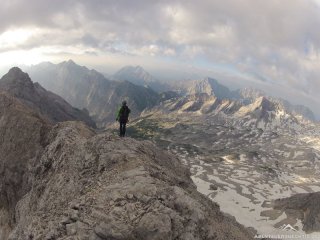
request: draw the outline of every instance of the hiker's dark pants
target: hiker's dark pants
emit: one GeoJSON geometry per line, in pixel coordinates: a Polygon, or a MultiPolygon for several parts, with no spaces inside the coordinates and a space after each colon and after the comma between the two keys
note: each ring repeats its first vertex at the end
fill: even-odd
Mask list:
{"type": "Polygon", "coordinates": [[[126,132],[126,122],[120,122],[120,137],[124,137],[126,132]]]}

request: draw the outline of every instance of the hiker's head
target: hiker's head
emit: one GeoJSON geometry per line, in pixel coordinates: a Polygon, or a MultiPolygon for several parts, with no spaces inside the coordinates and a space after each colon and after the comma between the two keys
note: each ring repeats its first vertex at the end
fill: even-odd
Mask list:
{"type": "Polygon", "coordinates": [[[122,103],[123,106],[126,106],[127,104],[128,103],[124,100],[122,103]]]}

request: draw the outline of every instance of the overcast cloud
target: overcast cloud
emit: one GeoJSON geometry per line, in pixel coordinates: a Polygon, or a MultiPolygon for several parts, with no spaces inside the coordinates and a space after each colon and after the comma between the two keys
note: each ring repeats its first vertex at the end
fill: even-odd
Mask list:
{"type": "Polygon", "coordinates": [[[32,63],[43,60],[66,60],[63,58],[74,58],[85,64],[96,66],[111,65],[116,68],[128,63],[146,65],[151,69],[168,66],[178,66],[182,69],[190,65],[210,71],[220,66],[233,72],[238,72],[247,77],[241,78],[233,78],[233,81],[240,81],[247,79],[267,88],[283,89],[283,95],[296,103],[300,102],[308,105],[320,116],[317,107],[320,103],[319,93],[320,89],[320,30],[320,8],[317,0],[185,0],[89,0],[76,1],[72,0],[3,0],[0,7],[0,61],[13,57],[19,56],[19,52],[24,54],[23,61],[32,63]]]}

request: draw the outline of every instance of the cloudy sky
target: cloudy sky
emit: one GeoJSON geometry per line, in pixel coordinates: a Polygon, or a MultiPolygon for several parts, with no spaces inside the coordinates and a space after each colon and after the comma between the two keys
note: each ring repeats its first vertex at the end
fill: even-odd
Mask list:
{"type": "Polygon", "coordinates": [[[65,60],[72,59],[79,63],[101,71],[111,73],[124,65],[141,65],[159,77],[159,73],[200,73],[217,77],[222,81],[227,80],[229,85],[242,86],[250,85],[260,87],[277,95],[281,95],[296,103],[304,103],[320,116],[320,56],[320,1],[316,0],[169,0],[39,0],[2,0],[0,8],[0,68],[18,64],[33,64],[43,61],[59,62],[65,60]]]}

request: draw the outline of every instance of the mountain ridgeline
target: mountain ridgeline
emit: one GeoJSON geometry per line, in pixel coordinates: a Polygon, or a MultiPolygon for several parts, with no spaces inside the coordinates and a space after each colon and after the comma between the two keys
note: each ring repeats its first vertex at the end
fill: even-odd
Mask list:
{"type": "Polygon", "coordinates": [[[115,73],[112,77],[114,80],[119,81],[128,81],[140,86],[143,86],[152,89],[158,93],[165,92],[171,89],[170,85],[160,81],[154,77],[146,71],[140,66],[125,66],[115,73]]]}
{"type": "Polygon", "coordinates": [[[47,89],[59,95],[75,107],[80,108],[86,108],[99,127],[103,127],[107,124],[115,121],[116,111],[123,100],[127,100],[132,110],[132,117],[137,117],[144,109],[156,105],[159,99],[159,95],[154,91],[152,89],[136,85],[128,81],[113,81],[106,79],[103,75],[98,72],[76,64],[70,60],[59,64],[43,63],[30,67],[27,70],[33,80],[40,83],[42,85],[47,89]]]}
{"type": "Polygon", "coordinates": [[[168,91],[158,93],[150,87],[156,80],[140,67],[126,68],[118,72],[116,81],[108,80],[98,72],[68,61],[59,64],[43,63],[29,68],[30,76],[15,67],[0,79],[0,196],[0,240],[41,239],[140,239],[252,239],[252,231],[242,226],[237,221],[248,227],[260,228],[254,221],[265,221],[264,216],[280,216],[284,211],[288,217],[267,228],[274,230],[275,226],[291,223],[298,218],[304,221],[302,230],[308,232],[319,231],[317,199],[319,194],[306,194],[275,201],[274,205],[266,203],[276,197],[289,196],[302,190],[310,193],[319,189],[316,185],[319,174],[319,123],[315,122],[313,114],[307,107],[293,105],[284,100],[270,97],[261,91],[249,88],[232,91],[212,78],[186,82],[178,91],[173,87],[168,91]],[[101,128],[114,121],[117,108],[124,99],[128,101],[135,118],[130,123],[128,132],[131,137],[153,140],[158,146],[148,141],[138,141],[132,138],[120,138],[107,129],[103,132],[95,130],[96,124],[101,128]],[[303,215],[304,207],[317,213],[303,215]],[[235,217],[231,218],[222,213],[218,203],[223,211],[235,217]],[[271,188],[266,188],[267,181],[271,188]]]}
{"type": "MultiPolygon", "coordinates": [[[[192,85],[188,88],[188,93],[192,95],[200,95],[205,93],[209,98],[213,96],[219,101],[223,102],[224,106],[220,109],[228,111],[231,109],[231,112],[236,110],[235,106],[247,108],[247,109],[254,106],[258,108],[257,104],[260,103],[265,107],[262,108],[266,110],[267,104],[270,108],[272,104],[273,110],[277,110],[281,111],[313,121],[315,121],[315,117],[312,111],[308,108],[304,106],[300,105],[292,105],[287,101],[283,99],[271,97],[266,94],[263,91],[251,88],[237,89],[239,90],[232,91],[218,82],[217,80],[210,78],[206,78],[202,80],[194,81],[192,85]]],[[[214,106],[210,109],[213,110],[214,106]]],[[[256,109],[250,109],[253,111],[256,109]]]]}
{"type": "Polygon", "coordinates": [[[8,93],[34,110],[40,114],[44,116],[54,123],[59,122],[73,120],[84,121],[88,126],[95,127],[96,125],[94,121],[90,117],[87,111],[78,109],[73,107],[62,98],[54,93],[50,92],[45,89],[38,83],[33,83],[28,74],[23,72],[18,68],[14,67],[5,75],[0,79],[0,90],[8,93]]]}
{"type": "Polygon", "coordinates": [[[208,239],[219,239],[223,240],[236,239],[243,240],[252,239],[252,233],[233,219],[220,212],[219,206],[198,192],[190,177],[189,169],[181,165],[177,157],[158,148],[148,141],[138,141],[131,138],[121,138],[109,133],[96,133],[94,129],[88,126],[90,122],[82,121],[83,115],[73,115],[80,112],[69,105],[59,97],[45,90],[39,84],[33,84],[27,74],[14,67],[1,79],[0,108],[0,240],[87,239],[97,240],[112,239],[144,240],[157,239],[208,239]]]}
{"type": "Polygon", "coordinates": [[[300,106],[295,106],[281,99],[272,98],[260,91],[252,89],[245,89],[232,91],[212,79],[207,78],[202,80],[192,82],[188,87],[189,94],[182,96],[177,96],[169,94],[163,96],[165,100],[153,108],[144,111],[141,117],[131,122],[128,131],[130,136],[153,141],[160,147],[179,156],[182,163],[191,169],[193,180],[200,192],[219,204],[223,212],[230,214],[247,227],[252,227],[262,234],[284,234],[281,226],[290,224],[299,238],[300,234],[319,232],[319,193],[311,194],[320,190],[320,124],[314,120],[314,116],[308,108],[300,106]],[[289,196],[293,196],[283,200],[279,200],[273,205],[274,200],[289,196]],[[294,197],[298,193],[304,193],[294,197]]]}
{"type": "MultiPolygon", "coordinates": [[[[114,81],[106,79],[103,75],[98,72],[76,64],[71,60],[59,64],[43,63],[28,68],[31,78],[42,85],[49,90],[61,96],[73,106],[81,109],[83,108],[88,109],[89,113],[99,127],[103,127],[111,123],[115,120],[115,114],[119,105],[124,99],[128,101],[132,110],[132,117],[138,117],[142,111],[159,108],[159,103],[169,100],[174,109],[178,109],[181,104],[185,103],[183,111],[197,110],[201,109],[202,112],[209,112],[215,109],[231,113],[235,112],[241,108],[240,115],[244,112],[257,105],[256,101],[260,102],[259,98],[263,97],[263,103],[271,105],[280,112],[287,113],[299,118],[314,121],[315,117],[311,110],[301,105],[295,106],[284,100],[267,96],[263,91],[247,88],[232,91],[214,79],[208,77],[203,79],[190,81],[172,82],[171,86],[167,83],[162,83],[139,66],[134,67],[128,66],[121,69],[111,77],[114,81]]],[[[261,113],[265,118],[267,114],[261,113]]],[[[256,116],[257,112],[252,114],[256,116]]]]}

